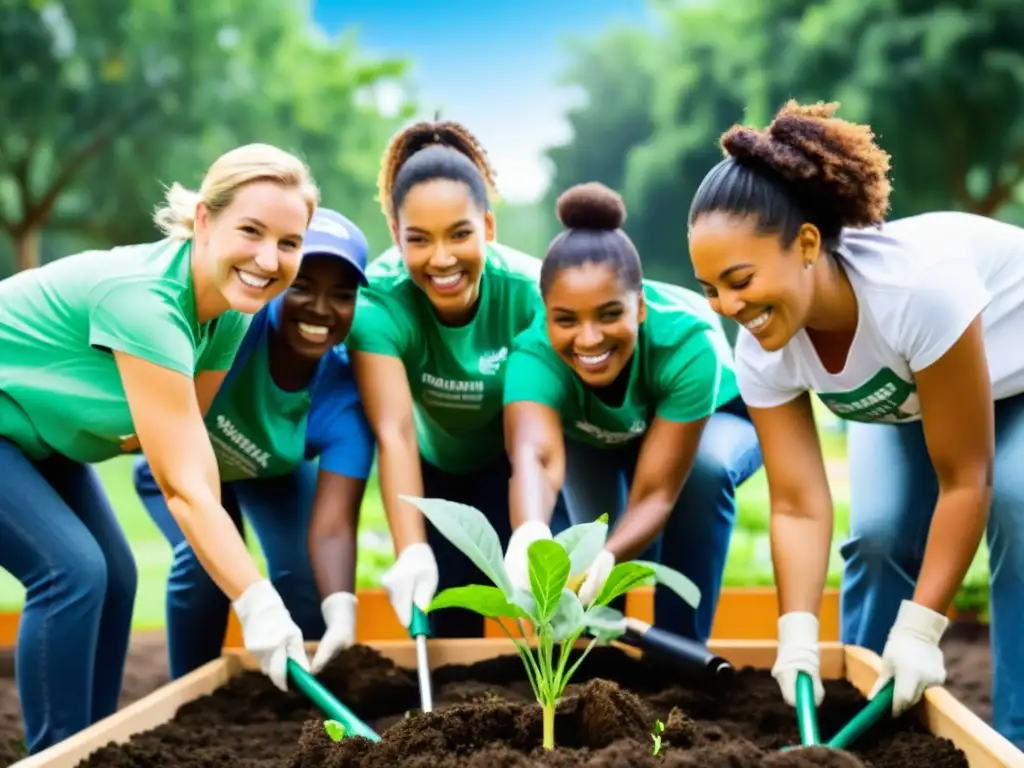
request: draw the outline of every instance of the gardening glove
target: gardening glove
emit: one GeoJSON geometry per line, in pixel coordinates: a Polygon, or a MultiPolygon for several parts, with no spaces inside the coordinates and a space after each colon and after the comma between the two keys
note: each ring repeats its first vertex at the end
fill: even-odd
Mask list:
{"type": "Polygon", "coordinates": [[[403,549],[396,561],[382,576],[381,582],[388,592],[391,604],[402,625],[408,629],[412,620],[412,610],[414,604],[425,613],[436,592],[438,583],[438,567],[431,547],[425,542],[410,545],[403,549]]]}
{"type": "Polygon", "coordinates": [[[539,521],[531,520],[522,524],[511,535],[504,559],[504,566],[514,587],[520,587],[527,590],[531,589],[530,585],[528,559],[527,550],[532,543],[539,540],[549,540],[553,538],[549,526],[539,521]]]}
{"type": "Polygon", "coordinates": [[[322,602],[321,609],[326,626],[326,630],[320,641],[309,670],[314,674],[318,674],[337,653],[352,646],[355,641],[356,611],[358,601],[356,595],[346,592],[337,592],[327,596],[322,602]]]}
{"type": "Polygon", "coordinates": [[[264,579],[253,584],[232,604],[241,624],[245,649],[258,661],[261,669],[280,690],[288,692],[287,675],[287,659],[291,658],[307,671],[309,664],[303,641],[302,632],[292,619],[279,594],[268,579],[264,579]]]}
{"type": "Polygon", "coordinates": [[[586,608],[599,596],[608,577],[615,565],[615,555],[605,548],[598,554],[588,569],[578,592],[578,597],[582,605],[586,608]]]}
{"type": "Polygon", "coordinates": [[[891,679],[895,679],[892,710],[893,717],[897,717],[918,702],[928,687],[944,684],[946,677],[943,655],[939,643],[949,620],[943,615],[910,600],[903,600],[883,650],[880,675],[868,698],[873,698],[891,679]]]}
{"type": "Polygon", "coordinates": [[[819,629],[819,619],[811,612],[787,612],[778,619],[778,644],[777,657],[772,669],[771,673],[779,685],[785,702],[792,707],[796,707],[796,684],[798,673],[803,672],[809,675],[813,682],[816,706],[821,706],[825,693],[820,674],[819,629]]]}

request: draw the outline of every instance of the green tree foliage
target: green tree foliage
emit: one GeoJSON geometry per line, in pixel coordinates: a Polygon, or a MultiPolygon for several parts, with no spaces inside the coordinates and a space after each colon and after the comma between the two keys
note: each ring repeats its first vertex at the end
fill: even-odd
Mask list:
{"type": "Polygon", "coordinates": [[[373,246],[383,246],[386,230],[373,201],[377,164],[389,135],[410,112],[407,104],[396,115],[382,116],[371,95],[382,83],[403,83],[404,61],[364,61],[351,37],[332,42],[318,37],[310,24],[308,3],[271,0],[95,0],[63,3],[50,0],[0,0],[0,101],[5,107],[0,137],[0,226],[13,242],[16,270],[39,264],[39,234],[44,230],[87,244],[106,246],[156,237],[149,218],[165,187],[174,181],[197,186],[208,163],[232,146],[255,141],[277,144],[306,158],[322,188],[324,204],[342,210],[365,228],[373,246]]]}
{"type": "Polygon", "coordinates": [[[926,210],[959,209],[1019,220],[1024,216],[1024,198],[1019,195],[1024,179],[1024,15],[1014,0],[956,0],[940,4],[915,0],[777,0],[721,0],[700,3],[656,1],[663,22],[657,33],[620,30],[579,49],[567,80],[586,91],[586,106],[570,115],[572,141],[548,152],[559,167],[543,205],[550,207],[559,193],[573,183],[595,179],[619,189],[630,208],[626,228],[641,250],[647,275],[695,287],[687,253],[686,218],[690,200],[706,171],[722,157],[718,136],[736,121],[763,127],[789,97],[805,102],[839,100],[841,117],[871,123],[881,143],[893,156],[893,216],[903,216],[926,210]]]}

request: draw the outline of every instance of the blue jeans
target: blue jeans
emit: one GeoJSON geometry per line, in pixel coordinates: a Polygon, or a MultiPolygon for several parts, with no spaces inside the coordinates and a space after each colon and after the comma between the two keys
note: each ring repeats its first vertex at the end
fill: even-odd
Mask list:
{"type": "Polygon", "coordinates": [[[58,456],[40,461],[29,460],[15,444],[0,436],[0,567],[14,575],[27,591],[20,623],[15,670],[29,753],[34,754],[65,739],[116,711],[122,684],[138,576],[132,552],[93,467],[58,456]]]}
{"type": "MultiPolygon", "coordinates": [[[[850,423],[848,433],[850,480],[850,536],[840,549],[845,562],[841,601],[841,641],[881,653],[902,599],[911,599],[922,561],[938,491],[936,476],[926,448],[921,422],[897,425],[850,423]]],[[[993,499],[987,531],[987,541],[990,553],[990,614],[994,677],[993,688],[993,716],[995,729],[1024,750],[1024,607],[1024,394],[995,402],[995,428],[996,446],[993,499]]]]}
{"type": "MultiPolygon", "coordinates": [[[[222,484],[222,502],[241,533],[243,512],[253,527],[267,560],[269,577],[307,641],[319,640],[325,630],[318,592],[308,552],[307,535],[318,471],[315,463],[307,461],[287,475],[264,479],[242,480],[222,484]]],[[[133,478],[136,491],[149,514],[173,548],[173,563],[167,582],[166,609],[170,676],[175,679],[220,656],[229,617],[230,601],[206,572],[172,516],[144,458],[139,458],[134,467],[133,478]]]]}
{"type": "MultiPolygon", "coordinates": [[[[663,585],[655,586],[655,626],[705,644],[710,635],[719,596],[731,535],[736,517],[735,490],[762,466],[762,456],[755,430],[741,401],[736,399],[712,415],[706,425],[692,469],[662,533],[638,558],[659,562],[680,572],[694,582],[701,592],[701,599],[696,611],[663,585]]],[[[572,440],[566,440],[566,496],[572,524],[592,521],[607,511],[611,531],[625,511],[630,487],[639,456],[640,442],[609,450],[572,440]]]]}
{"type": "MultiPolygon", "coordinates": [[[[421,458],[421,468],[425,498],[440,498],[474,507],[484,513],[497,533],[503,550],[507,548],[511,533],[509,500],[510,464],[503,452],[500,457],[490,464],[470,474],[456,474],[445,472],[421,458]]],[[[426,521],[428,542],[434,553],[439,572],[438,593],[451,587],[475,584],[490,585],[490,580],[459,550],[426,521]]],[[[484,632],[484,618],[473,612],[455,608],[441,610],[430,614],[431,631],[435,637],[482,637],[484,632]]],[[[563,497],[560,493],[549,525],[554,535],[568,527],[568,516],[563,497]]]]}

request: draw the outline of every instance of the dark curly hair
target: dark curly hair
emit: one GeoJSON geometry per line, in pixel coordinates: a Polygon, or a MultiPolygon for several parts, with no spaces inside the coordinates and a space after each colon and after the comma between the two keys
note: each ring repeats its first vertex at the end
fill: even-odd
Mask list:
{"type": "Polygon", "coordinates": [[[855,124],[833,116],[839,104],[834,102],[803,106],[790,99],[764,131],[734,124],[719,141],[727,157],[709,171],[695,194],[688,217],[691,226],[704,214],[717,212],[756,217],[757,232],[779,234],[785,248],[793,242],[804,222],[817,226],[825,247],[831,250],[837,247],[843,227],[863,227],[882,224],[889,210],[891,187],[888,177],[891,157],[875,143],[870,126],[855,124]]]}
{"type": "Polygon", "coordinates": [[[541,295],[546,295],[551,283],[557,274],[567,268],[580,266],[586,263],[607,264],[611,267],[628,290],[640,290],[642,278],[640,257],[632,241],[622,229],[626,216],[626,207],[620,195],[600,182],[588,182],[571,187],[560,195],[556,203],[557,216],[566,229],[553,239],[542,262],[540,277],[541,295]]]}
{"type": "Polygon", "coordinates": [[[496,195],[495,173],[480,142],[467,128],[457,121],[420,121],[406,127],[392,138],[384,154],[378,178],[378,200],[388,221],[393,222],[408,192],[419,183],[439,179],[448,179],[466,184],[475,201],[487,211],[496,195]]]}

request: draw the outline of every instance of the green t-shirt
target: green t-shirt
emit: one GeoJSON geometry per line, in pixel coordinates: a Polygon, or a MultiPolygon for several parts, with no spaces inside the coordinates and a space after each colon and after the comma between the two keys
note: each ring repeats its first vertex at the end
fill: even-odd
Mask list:
{"type": "Polygon", "coordinates": [[[18,444],[29,457],[39,460],[57,452],[79,462],[99,462],[120,454],[122,440],[135,431],[112,350],[125,352],[191,377],[201,370],[228,370],[251,318],[233,310],[202,326],[197,322],[191,272],[191,243],[171,240],[75,254],[0,281],[0,434],[18,444]]]}
{"type": "Polygon", "coordinates": [[[566,436],[605,449],[621,445],[643,436],[655,416],[674,422],[689,422],[703,418],[738,395],[731,348],[718,320],[702,296],[684,288],[649,280],[643,281],[648,313],[640,331],[629,373],[628,385],[621,407],[611,407],[600,400],[550,346],[543,317],[515,340],[508,364],[504,402],[530,401],[546,405],[560,412],[566,436]]]}
{"type": "Polygon", "coordinates": [[[430,463],[448,473],[469,473],[495,459],[504,449],[502,421],[502,396],[506,360],[514,338],[543,310],[539,292],[539,260],[503,245],[488,243],[478,311],[469,325],[451,328],[439,322],[426,295],[408,276],[400,252],[394,247],[370,263],[368,270],[369,286],[361,290],[353,329],[345,344],[349,350],[400,357],[404,364],[411,389],[420,454],[430,463]]]}
{"type": "Polygon", "coordinates": [[[307,425],[312,395],[309,388],[296,391],[286,391],[277,386],[270,373],[268,344],[261,338],[231,382],[219,392],[206,417],[206,424],[217,459],[222,482],[261,477],[274,477],[286,474],[305,458],[307,425]]]}

